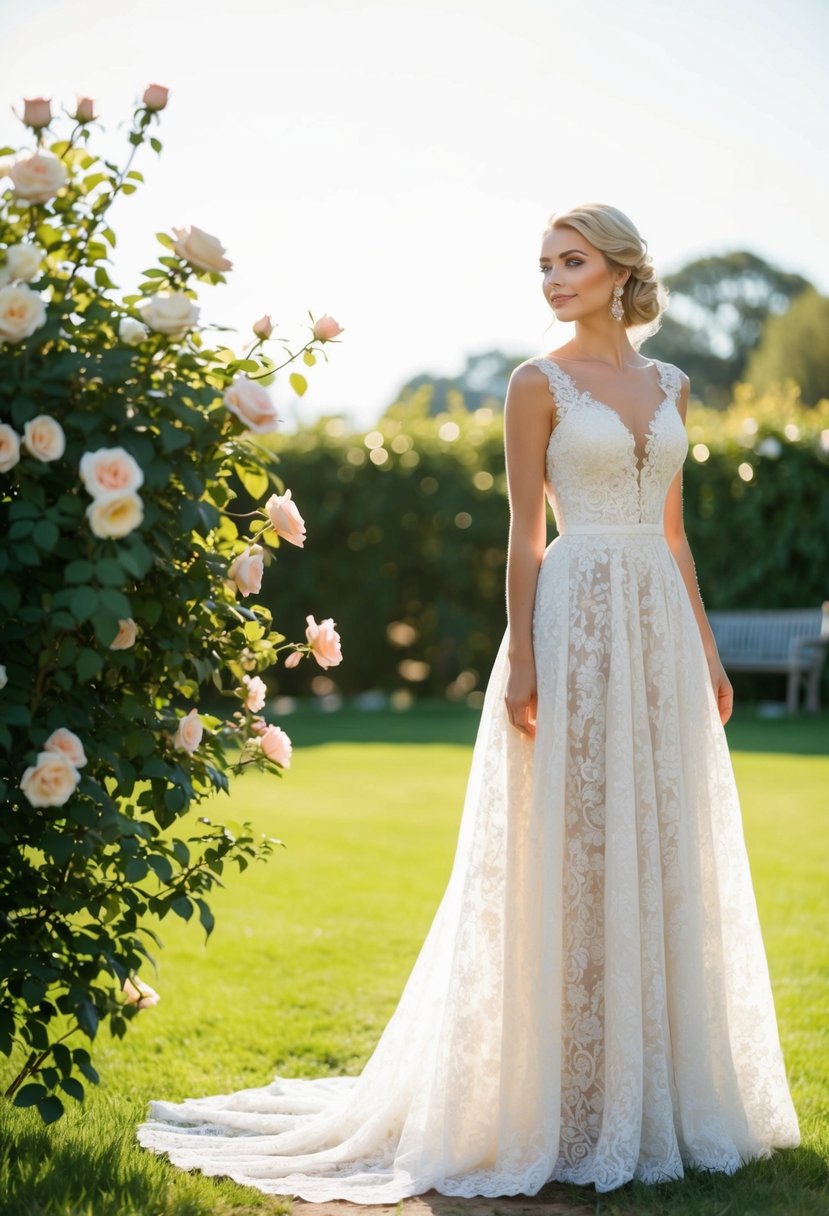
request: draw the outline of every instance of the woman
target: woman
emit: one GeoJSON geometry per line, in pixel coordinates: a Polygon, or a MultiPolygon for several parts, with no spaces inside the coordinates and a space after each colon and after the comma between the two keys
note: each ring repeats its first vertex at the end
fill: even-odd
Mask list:
{"type": "Polygon", "coordinates": [[[643,358],[632,341],[655,331],[665,298],[636,227],[614,207],[590,203],[552,217],[540,246],[544,295],[559,318],[575,322],[574,339],[552,353],[527,360],[511,376],[505,407],[505,439],[511,515],[507,577],[507,626],[490,676],[473,755],[452,875],[399,1003],[361,1075],[275,1081],[234,1094],[151,1104],[151,1119],[136,1130],[141,1143],[180,1165],[304,1199],[388,1203],[432,1189],[455,1196],[535,1194],[551,1179],[587,1184],[606,1192],[634,1178],[650,1183],[682,1176],[686,1167],[731,1173],[744,1162],[800,1141],[786,1078],[743,837],[738,796],[723,727],[731,713],[732,692],[703,609],[682,521],[681,471],[687,452],[688,378],[673,365],[643,358]],[[546,547],[546,499],[552,504],[559,535],[546,547]]]}

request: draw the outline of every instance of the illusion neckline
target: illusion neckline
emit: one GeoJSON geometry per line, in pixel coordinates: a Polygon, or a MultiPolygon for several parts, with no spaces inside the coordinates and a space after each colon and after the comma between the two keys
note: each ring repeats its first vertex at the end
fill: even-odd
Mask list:
{"type": "MultiPolygon", "coordinates": [[[[638,459],[637,444],[637,436],[624,420],[618,410],[609,404],[595,397],[589,390],[580,388],[570,373],[565,370],[557,360],[545,355],[540,357],[541,360],[556,367],[569,383],[575,395],[581,399],[585,399],[608,412],[616,418],[630,440],[638,484],[641,486],[641,476],[646,468],[655,432],[654,425],[664,406],[672,400],[672,392],[670,386],[666,387],[664,376],[664,362],[654,359],[650,361],[656,367],[658,381],[663,397],[653,412],[647,424],[644,434],[644,442],[641,466],[638,459]]],[[[553,433],[559,428],[555,426],[553,433]]]]}

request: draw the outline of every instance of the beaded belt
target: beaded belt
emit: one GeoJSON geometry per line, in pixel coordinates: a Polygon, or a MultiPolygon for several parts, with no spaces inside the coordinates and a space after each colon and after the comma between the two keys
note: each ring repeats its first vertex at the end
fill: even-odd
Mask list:
{"type": "Polygon", "coordinates": [[[566,525],[559,534],[563,536],[573,534],[592,534],[631,533],[660,534],[664,535],[664,524],[655,522],[633,522],[629,523],[587,523],[566,525]]]}

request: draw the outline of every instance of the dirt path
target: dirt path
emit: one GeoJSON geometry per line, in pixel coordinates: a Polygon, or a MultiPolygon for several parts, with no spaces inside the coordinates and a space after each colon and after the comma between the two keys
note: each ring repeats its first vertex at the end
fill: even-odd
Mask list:
{"type": "Polygon", "coordinates": [[[563,1190],[554,1184],[548,1184],[533,1198],[524,1195],[492,1199],[479,1197],[466,1199],[443,1196],[434,1191],[393,1204],[362,1205],[344,1201],[334,1201],[327,1203],[312,1203],[294,1198],[292,1208],[294,1216],[584,1216],[585,1205],[575,1206],[565,1198],[563,1190]]]}

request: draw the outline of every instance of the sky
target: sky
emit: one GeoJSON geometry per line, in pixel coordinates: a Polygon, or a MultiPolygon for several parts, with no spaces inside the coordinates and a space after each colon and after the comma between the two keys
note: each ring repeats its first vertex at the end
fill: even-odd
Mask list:
{"type": "Polygon", "coordinates": [[[586,201],[610,202],[633,219],[662,275],[697,257],[746,249],[829,290],[829,174],[825,146],[829,74],[825,69],[829,8],[824,0],[697,0],[691,5],[665,0],[423,0],[419,3],[177,0],[89,0],[80,7],[61,0],[0,0],[0,143],[28,148],[31,136],[12,113],[25,96],[46,96],[70,108],[77,92],[95,97],[104,127],[91,146],[122,161],[131,111],[149,81],[168,85],[171,97],[155,132],[164,144],[161,157],[143,149],[134,166],[146,174],[146,187],[117,201],[110,218],[120,237],[111,274],[126,293],[162,251],[153,234],[194,224],[219,237],[234,263],[226,285],[199,285],[202,320],[239,329],[223,338],[241,354],[253,320],[268,312],[297,349],[307,338],[308,313],[333,315],[345,331],[309,375],[309,390],[300,400],[288,386],[285,372],[272,390],[288,429],[326,413],[342,413],[353,425],[369,428],[407,380],[418,373],[458,375],[468,356],[495,347],[521,358],[555,349],[571,336],[571,326],[556,321],[542,294],[537,255],[549,215],[586,201]]]}

